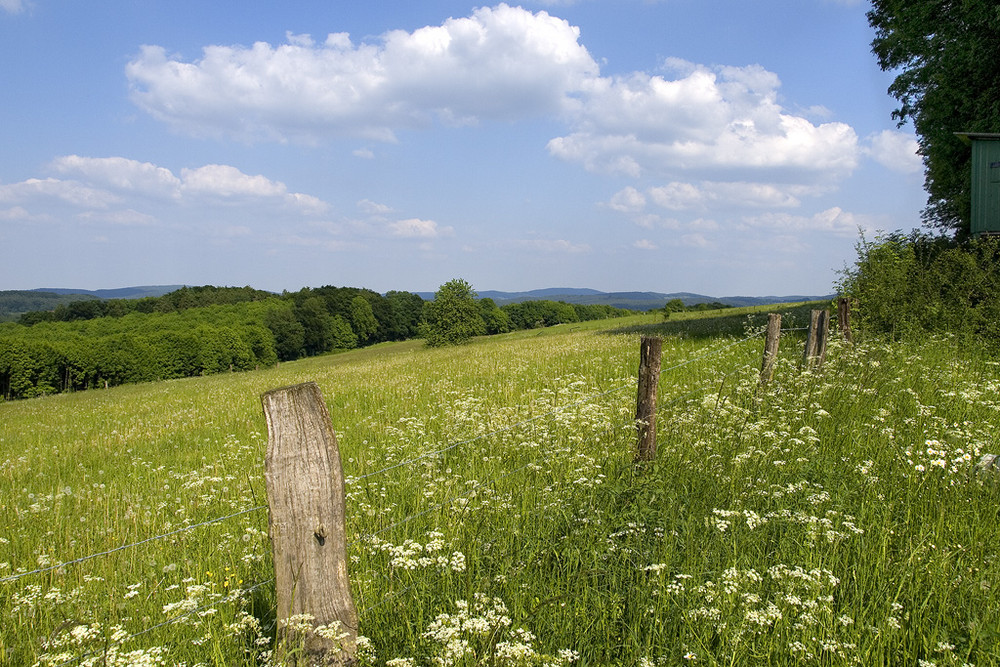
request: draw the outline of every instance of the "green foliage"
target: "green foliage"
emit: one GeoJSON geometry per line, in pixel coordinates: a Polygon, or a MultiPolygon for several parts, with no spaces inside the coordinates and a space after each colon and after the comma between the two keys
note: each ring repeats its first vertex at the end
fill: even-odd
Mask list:
{"type": "Polygon", "coordinates": [[[418,294],[402,291],[390,291],[384,296],[389,305],[392,316],[391,324],[389,328],[390,340],[403,340],[417,337],[423,316],[424,301],[418,294]]]}
{"type": "Polygon", "coordinates": [[[844,271],[841,292],[856,299],[858,326],[898,338],[924,332],[947,333],[965,341],[978,338],[995,347],[1000,345],[1000,239],[986,238],[959,242],[946,237],[935,237],[915,231],[908,235],[897,233],[881,236],[870,242],[862,238],[857,246],[858,258],[853,268],[844,271]]]}
{"type": "Polygon", "coordinates": [[[427,344],[433,347],[461,344],[476,336],[485,335],[486,326],[475,299],[477,295],[469,283],[461,279],[454,279],[442,285],[436,293],[434,300],[426,303],[424,307],[425,326],[423,331],[427,344]]]}
{"type": "Polygon", "coordinates": [[[305,338],[305,329],[303,325],[296,317],[291,303],[286,301],[281,303],[280,307],[274,307],[265,312],[263,323],[271,333],[273,337],[276,355],[278,360],[285,361],[296,359],[304,354],[305,338]]]}
{"type": "Polygon", "coordinates": [[[97,301],[97,297],[82,294],[70,295],[55,294],[47,292],[10,290],[0,292],[0,322],[7,321],[14,321],[30,312],[51,310],[59,306],[84,300],[97,301]]]}
{"type": "Polygon", "coordinates": [[[359,342],[363,344],[370,342],[379,330],[379,323],[374,314],[370,301],[363,296],[359,295],[351,299],[350,308],[350,317],[351,327],[356,335],[359,342]]]}
{"type": "Polygon", "coordinates": [[[306,354],[310,356],[324,353],[333,349],[334,341],[334,321],[322,298],[315,296],[307,298],[295,308],[296,319],[302,324],[304,331],[304,339],[303,348],[306,354]]]}
{"type": "Polygon", "coordinates": [[[510,332],[514,328],[507,314],[497,306],[494,300],[490,298],[485,298],[478,301],[481,316],[484,322],[486,334],[491,335],[506,333],[510,332]]]}
{"type": "Polygon", "coordinates": [[[925,221],[937,227],[966,234],[970,225],[970,150],[954,136],[954,132],[1000,132],[1000,12],[994,2],[938,0],[873,0],[867,19],[876,33],[872,46],[881,68],[896,75],[888,91],[901,103],[892,115],[902,123],[911,120],[918,137],[925,166],[925,187],[928,193],[928,204],[924,212],[925,221]]]}
{"type": "Polygon", "coordinates": [[[332,349],[343,350],[358,347],[359,342],[358,338],[351,326],[339,313],[332,318],[332,326],[331,330],[332,336],[332,349]]]}

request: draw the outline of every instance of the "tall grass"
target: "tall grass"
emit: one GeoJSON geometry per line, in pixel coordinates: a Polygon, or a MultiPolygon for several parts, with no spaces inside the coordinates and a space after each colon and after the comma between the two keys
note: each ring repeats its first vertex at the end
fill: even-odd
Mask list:
{"type": "Polygon", "coordinates": [[[409,342],[286,364],[271,370],[127,387],[0,404],[0,580],[0,630],[0,664],[267,664],[274,637],[274,598],[264,499],[262,468],[266,434],[258,396],[268,389],[307,380],[318,381],[333,415],[347,475],[349,555],[365,663],[383,665],[682,665],[997,664],[1000,621],[996,476],[975,471],[982,453],[997,453],[1000,371],[994,361],[941,340],[834,347],[821,371],[801,371],[795,338],[786,336],[774,381],[763,392],[756,387],[762,340],[669,336],[664,343],[657,461],[638,467],[632,457],[638,336],[567,326],[485,339],[459,348],[429,350],[409,342]],[[34,574],[26,573],[246,510],[234,517],[79,563],[34,574]]]}

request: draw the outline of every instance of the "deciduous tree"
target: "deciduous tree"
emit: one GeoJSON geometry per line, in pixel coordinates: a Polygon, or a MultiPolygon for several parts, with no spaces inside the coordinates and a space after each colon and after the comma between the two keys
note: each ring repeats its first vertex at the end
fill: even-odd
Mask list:
{"type": "Polygon", "coordinates": [[[892,114],[901,124],[913,121],[925,167],[925,187],[929,197],[923,216],[926,224],[964,236],[970,228],[970,150],[954,136],[955,132],[1000,132],[1000,5],[990,0],[872,0],[872,7],[866,16],[875,32],[872,48],[882,70],[898,73],[888,90],[901,104],[892,114]]]}
{"type": "Polygon", "coordinates": [[[425,304],[425,319],[424,336],[429,346],[453,345],[463,343],[476,336],[485,334],[486,328],[475,299],[477,295],[469,283],[461,279],[454,279],[441,286],[435,294],[434,300],[425,304]]]}

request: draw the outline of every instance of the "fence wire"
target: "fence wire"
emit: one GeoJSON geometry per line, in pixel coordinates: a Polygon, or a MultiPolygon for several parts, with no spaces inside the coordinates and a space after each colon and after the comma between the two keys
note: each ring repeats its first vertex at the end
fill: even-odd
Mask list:
{"type": "Polygon", "coordinates": [[[267,505],[261,505],[228,515],[177,529],[170,532],[158,535],[133,543],[124,545],[105,551],[85,556],[58,564],[0,578],[0,584],[12,581],[31,575],[38,574],[60,569],[96,558],[109,555],[136,547],[151,542],[160,540],[204,526],[221,522],[239,516],[268,508],[267,505]]]}
{"type": "MultiPolygon", "coordinates": [[[[608,390],[591,394],[541,414],[447,446],[363,475],[346,480],[346,484],[356,484],[361,481],[417,462],[492,436],[507,432],[634,386],[631,382],[608,390]]],[[[57,570],[168,538],[195,529],[266,509],[268,505],[259,505],[251,508],[184,527],[111,549],[52,565],[0,578],[0,583],[7,583],[29,576],[57,570]]],[[[377,531],[362,536],[346,544],[347,548],[383,534],[451,504],[501,480],[512,476],[550,457],[544,453],[524,464],[485,481],[479,481],[464,492],[401,519],[377,531]]],[[[161,628],[177,623],[196,614],[215,608],[275,582],[274,578],[237,590],[222,598],[192,609],[126,637],[118,644],[121,645],[161,628]]],[[[742,339],[662,369],[661,374],[675,370],[726,351],[762,335],[762,330],[742,339]]],[[[419,582],[415,582],[361,611],[364,614],[400,597],[417,586],[419,582]]],[[[660,405],[667,407],[704,391],[701,387],[676,397],[660,405]]],[[[71,665],[98,654],[102,651],[93,651],[61,663],[60,667],[71,665]]],[[[599,437],[621,427],[610,426],[592,437],[599,437]]],[[[781,329],[784,332],[808,330],[808,327],[781,329]]]]}

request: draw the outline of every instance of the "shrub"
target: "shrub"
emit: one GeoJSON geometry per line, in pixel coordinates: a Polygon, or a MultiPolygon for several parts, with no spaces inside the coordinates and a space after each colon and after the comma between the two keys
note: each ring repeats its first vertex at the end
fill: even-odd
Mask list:
{"type": "Polygon", "coordinates": [[[933,236],[914,230],[906,236],[899,232],[878,236],[872,242],[862,238],[857,246],[858,258],[853,268],[844,269],[840,292],[857,300],[859,328],[899,338],[925,332],[953,334],[961,339],[980,338],[992,347],[1000,346],[1000,239],[987,237],[960,242],[945,236],[933,236]]]}

